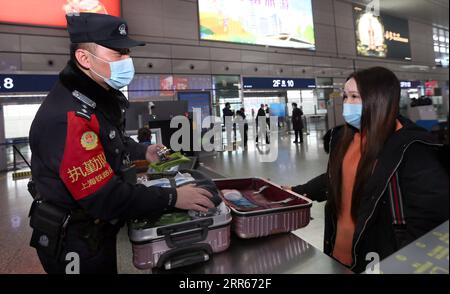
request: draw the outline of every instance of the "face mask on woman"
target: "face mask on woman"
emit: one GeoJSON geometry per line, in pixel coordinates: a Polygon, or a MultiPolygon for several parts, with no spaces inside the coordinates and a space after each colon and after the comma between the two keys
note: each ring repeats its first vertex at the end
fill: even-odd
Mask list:
{"type": "Polygon", "coordinates": [[[107,78],[94,71],[92,68],[90,70],[100,77],[104,79],[105,82],[113,88],[118,90],[130,84],[130,83],[134,77],[135,72],[133,63],[132,58],[128,58],[117,61],[109,62],[93,54],[88,51],[91,55],[100,60],[104,62],[109,64],[110,67],[111,77],[107,78]]]}
{"type": "Polygon", "coordinates": [[[358,104],[344,103],[343,106],[343,115],[344,119],[347,123],[360,130],[361,124],[362,108],[362,104],[358,104]]]}

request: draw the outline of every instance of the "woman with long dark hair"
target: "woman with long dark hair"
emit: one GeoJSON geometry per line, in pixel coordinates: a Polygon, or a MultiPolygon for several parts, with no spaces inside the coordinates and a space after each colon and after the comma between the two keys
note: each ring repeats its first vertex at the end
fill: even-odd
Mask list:
{"type": "Polygon", "coordinates": [[[370,261],[367,254],[376,253],[383,259],[437,226],[448,219],[449,205],[449,179],[443,163],[438,157],[440,145],[436,143],[430,134],[399,114],[400,84],[394,73],[382,67],[376,67],[356,72],[349,76],[345,85],[343,113],[346,124],[332,129],[329,148],[330,154],[327,172],[303,185],[292,187],[293,191],[318,201],[327,201],[325,208],[325,223],[324,252],[356,272],[363,272],[370,261]]]}

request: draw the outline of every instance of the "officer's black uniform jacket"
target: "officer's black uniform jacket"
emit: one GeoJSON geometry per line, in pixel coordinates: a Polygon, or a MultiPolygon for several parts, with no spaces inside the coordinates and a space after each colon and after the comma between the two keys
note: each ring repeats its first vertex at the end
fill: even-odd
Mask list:
{"type": "Polygon", "coordinates": [[[122,220],[133,217],[157,215],[174,206],[176,199],[176,190],[172,188],[166,189],[126,183],[121,178],[121,171],[129,153],[131,160],[145,159],[147,146],[141,145],[130,138],[123,135],[125,109],[128,105],[128,101],[121,92],[114,89],[106,90],[82,72],[73,62],[69,62],[59,76],[59,80],[50,92],[39,109],[32,124],[29,137],[32,154],[31,164],[32,174],[37,190],[45,200],[64,208],[73,209],[83,208],[92,218],[107,221],[115,219],[122,220]]]}
{"type": "MultiPolygon", "coordinates": [[[[387,141],[377,158],[377,163],[372,174],[365,187],[365,192],[359,208],[352,248],[353,264],[349,267],[356,272],[363,272],[370,260],[366,260],[366,255],[370,252],[379,253],[380,259],[384,259],[445,221],[449,219],[449,185],[448,174],[439,154],[441,149],[428,132],[403,117],[398,117],[404,128],[395,132],[387,141]],[[401,192],[406,225],[398,226],[393,224],[393,216],[388,185],[394,174],[397,174],[401,192]]],[[[293,187],[293,191],[303,194],[316,201],[326,201],[328,194],[328,174],[324,173],[305,184],[293,187]]],[[[325,212],[324,252],[331,256],[333,251],[336,235],[337,218],[326,204],[325,212]]],[[[332,129],[329,149],[331,154],[339,143],[342,127],[332,129]]]]}

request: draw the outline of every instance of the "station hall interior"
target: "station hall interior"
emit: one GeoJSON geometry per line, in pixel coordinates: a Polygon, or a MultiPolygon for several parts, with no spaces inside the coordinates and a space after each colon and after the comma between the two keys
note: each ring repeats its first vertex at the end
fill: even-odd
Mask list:
{"type": "MultiPolygon", "coordinates": [[[[66,26],[65,12],[95,12],[121,17],[127,22],[126,33],[131,38],[145,42],[145,46],[129,48],[135,71],[133,80],[120,90],[129,104],[125,114],[125,134],[136,141],[165,145],[175,151],[178,142],[170,141],[178,127],[170,124],[175,116],[188,117],[189,129],[184,155],[195,159],[195,168],[212,178],[235,179],[258,178],[274,184],[277,188],[301,185],[326,172],[329,164],[329,142],[325,138],[329,130],[347,124],[344,115],[344,89],[348,77],[354,72],[375,67],[383,67],[393,72],[400,82],[399,114],[427,131],[439,144],[448,145],[449,91],[449,2],[445,0],[240,0],[115,0],[68,0],[16,1],[0,0],[0,274],[42,274],[46,273],[30,241],[33,230],[30,226],[29,213],[33,200],[28,190],[32,154],[30,146],[30,129],[38,111],[70,58],[70,39],[66,26]],[[215,117],[218,124],[213,141],[214,150],[206,150],[204,136],[213,127],[203,120],[208,117],[215,117]],[[302,110],[300,136],[293,127],[294,104],[302,110]],[[140,129],[149,129],[148,139],[142,141],[140,129]],[[265,117],[257,122],[261,110],[265,117]],[[267,135],[260,133],[262,124],[267,135]],[[232,124],[224,122],[227,115],[232,124]]],[[[288,233],[250,240],[232,238],[230,248],[223,253],[212,254],[204,264],[178,268],[182,273],[345,273],[347,269],[324,253],[325,202],[310,201],[308,224],[288,233]]],[[[403,273],[441,271],[448,274],[448,220],[446,230],[438,232],[444,247],[440,259],[411,248],[411,260],[396,267],[395,258],[386,262],[386,272],[403,273]],[[429,268],[414,266],[415,256],[423,265],[431,258],[434,265],[429,268]]],[[[117,238],[117,272],[122,273],[147,273],[153,270],[139,270],[125,224],[117,238]]],[[[46,143],[51,149],[54,141],[50,135],[46,143]]]]}

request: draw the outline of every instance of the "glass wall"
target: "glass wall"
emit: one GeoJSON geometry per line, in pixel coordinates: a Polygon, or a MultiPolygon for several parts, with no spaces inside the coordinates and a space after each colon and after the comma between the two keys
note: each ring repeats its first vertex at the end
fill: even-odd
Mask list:
{"type": "MultiPolygon", "coordinates": [[[[248,119],[249,118],[256,119],[256,116],[261,104],[268,105],[269,105],[270,108],[270,104],[275,103],[285,103],[285,101],[283,101],[282,97],[276,96],[269,96],[269,97],[260,95],[262,96],[260,96],[244,97],[244,103],[245,113],[248,119]]],[[[253,92],[252,95],[256,95],[253,92]]]]}
{"type": "Polygon", "coordinates": [[[409,105],[410,105],[413,98],[418,99],[420,96],[420,88],[412,88],[410,89],[402,89],[401,92],[400,102],[399,109],[400,114],[406,117],[407,117],[407,110],[409,105]]]}
{"type": "Polygon", "coordinates": [[[30,128],[33,120],[41,104],[24,104],[22,105],[3,105],[4,116],[5,138],[8,139],[23,138],[27,138],[29,135],[30,128]]]}
{"type": "MultiPolygon", "coordinates": [[[[316,90],[292,90],[287,92],[287,100],[288,116],[291,116],[292,112],[292,104],[293,102],[297,103],[298,107],[302,107],[304,115],[313,115],[317,114],[317,99],[314,92],[316,90]]],[[[326,110],[326,104],[325,107],[326,110]]]]}
{"type": "Polygon", "coordinates": [[[435,62],[437,66],[446,67],[448,67],[449,63],[449,32],[448,30],[436,27],[433,27],[433,37],[435,57],[435,62]]]}
{"type": "Polygon", "coordinates": [[[316,110],[316,114],[326,114],[327,112],[327,104],[330,94],[333,93],[334,89],[334,79],[330,77],[323,77],[319,78],[316,78],[316,89],[317,99],[316,110]]]}
{"type": "Polygon", "coordinates": [[[212,107],[214,116],[222,117],[222,110],[227,102],[231,104],[231,109],[235,111],[239,110],[242,106],[242,100],[240,96],[240,76],[219,75],[212,77],[213,85],[213,92],[212,107]]]}
{"type": "Polygon", "coordinates": [[[0,150],[0,170],[12,170],[24,168],[28,168],[27,164],[22,159],[16,151],[14,150],[13,145],[18,149],[28,162],[30,162],[31,154],[28,142],[29,131],[33,120],[41,104],[35,104],[4,104],[0,106],[2,109],[0,117],[3,117],[4,137],[2,137],[2,143],[7,143],[0,150]]]}

